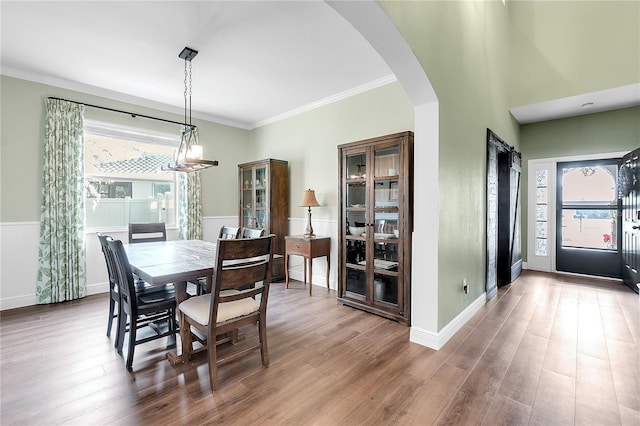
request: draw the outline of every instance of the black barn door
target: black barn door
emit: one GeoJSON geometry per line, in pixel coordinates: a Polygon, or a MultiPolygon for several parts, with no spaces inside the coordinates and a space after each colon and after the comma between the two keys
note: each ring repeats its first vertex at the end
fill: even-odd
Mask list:
{"type": "Polygon", "coordinates": [[[638,285],[640,278],[638,268],[640,268],[640,198],[639,194],[640,190],[638,163],[640,155],[640,147],[624,156],[619,170],[618,183],[618,195],[622,202],[622,210],[621,214],[622,230],[621,269],[623,281],[636,292],[639,292],[638,285]]]}

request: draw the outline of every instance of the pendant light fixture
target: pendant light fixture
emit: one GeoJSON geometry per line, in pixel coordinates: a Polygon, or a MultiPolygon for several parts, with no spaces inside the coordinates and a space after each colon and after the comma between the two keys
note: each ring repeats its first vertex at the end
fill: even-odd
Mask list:
{"type": "Polygon", "coordinates": [[[199,52],[188,47],[185,47],[178,56],[184,60],[184,122],[179,145],[173,162],[162,168],[162,170],[167,171],[192,172],[201,170],[218,165],[218,160],[203,160],[203,147],[198,142],[198,136],[196,126],[192,124],[191,115],[191,98],[192,68],[191,61],[199,52]],[[187,119],[187,108],[188,110],[188,122],[187,119]]]}

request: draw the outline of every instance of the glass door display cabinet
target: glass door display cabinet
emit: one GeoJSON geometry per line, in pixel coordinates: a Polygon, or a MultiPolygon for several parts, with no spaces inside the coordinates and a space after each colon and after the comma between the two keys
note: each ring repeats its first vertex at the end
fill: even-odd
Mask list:
{"type": "Polygon", "coordinates": [[[239,223],[241,227],[265,229],[267,234],[275,234],[274,255],[272,275],[272,279],[284,279],[284,253],[285,249],[284,238],[288,231],[288,165],[287,161],[272,159],[267,159],[239,165],[239,223]]]}
{"type": "Polygon", "coordinates": [[[340,209],[338,258],[339,264],[339,288],[338,301],[343,304],[362,309],[410,325],[410,273],[413,197],[413,132],[404,132],[396,134],[339,145],[340,209]]]}

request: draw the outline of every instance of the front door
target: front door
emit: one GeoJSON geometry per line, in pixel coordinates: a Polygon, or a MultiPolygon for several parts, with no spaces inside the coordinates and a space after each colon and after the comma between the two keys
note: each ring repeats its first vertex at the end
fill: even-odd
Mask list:
{"type": "Polygon", "coordinates": [[[617,278],[621,276],[620,269],[618,236],[620,231],[618,218],[619,214],[618,199],[616,191],[619,159],[594,160],[558,163],[557,167],[556,244],[556,270],[560,271],[617,278]]]}
{"type": "Polygon", "coordinates": [[[638,284],[640,280],[638,269],[640,265],[640,186],[638,177],[639,169],[638,159],[640,156],[640,147],[624,156],[620,168],[618,182],[618,194],[622,201],[622,210],[621,214],[622,230],[621,269],[623,281],[635,291],[639,291],[638,284]]]}

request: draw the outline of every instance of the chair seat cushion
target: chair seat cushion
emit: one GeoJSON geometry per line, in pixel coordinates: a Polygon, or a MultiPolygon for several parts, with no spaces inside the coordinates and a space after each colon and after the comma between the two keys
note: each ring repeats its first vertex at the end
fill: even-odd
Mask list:
{"type": "MultiPolygon", "coordinates": [[[[204,294],[204,295],[193,297],[180,303],[179,309],[185,314],[201,325],[208,325],[210,312],[211,294],[204,294]]],[[[251,298],[247,298],[230,302],[221,303],[218,308],[218,313],[217,322],[220,323],[230,319],[250,314],[259,310],[260,304],[255,300],[251,298]]],[[[238,292],[235,290],[224,290],[222,293],[228,294],[232,292],[238,292]]]]}

